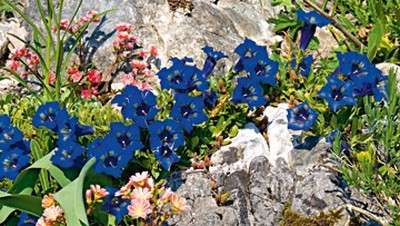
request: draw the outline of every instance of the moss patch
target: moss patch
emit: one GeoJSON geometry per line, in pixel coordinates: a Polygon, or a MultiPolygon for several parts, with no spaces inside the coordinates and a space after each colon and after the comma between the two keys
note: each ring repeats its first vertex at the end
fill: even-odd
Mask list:
{"type": "Polygon", "coordinates": [[[342,215],[341,210],[335,211],[333,210],[328,213],[324,213],[322,210],[318,216],[310,217],[306,217],[298,213],[292,212],[291,209],[291,205],[290,203],[286,203],[285,208],[283,214],[283,219],[281,223],[281,226],[334,226],[340,219],[342,215]]]}

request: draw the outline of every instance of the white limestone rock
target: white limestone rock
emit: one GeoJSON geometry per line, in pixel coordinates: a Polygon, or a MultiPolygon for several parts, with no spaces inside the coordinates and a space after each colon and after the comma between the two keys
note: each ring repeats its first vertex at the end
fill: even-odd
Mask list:
{"type": "Polygon", "coordinates": [[[221,170],[225,173],[243,169],[247,170],[251,161],[255,158],[260,156],[264,156],[268,157],[268,151],[269,149],[265,139],[259,131],[257,127],[253,123],[249,123],[242,129],[240,129],[236,137],[232,139],[232,143],[226,146],[221,147],[218,151],[211,156],[211,160],[214,165],[210,168],[210,172],[216,172],[221,170]]]}

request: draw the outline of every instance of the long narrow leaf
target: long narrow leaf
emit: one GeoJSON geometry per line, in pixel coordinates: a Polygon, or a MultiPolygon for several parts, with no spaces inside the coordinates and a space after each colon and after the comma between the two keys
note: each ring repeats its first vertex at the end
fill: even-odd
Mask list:
{"type": "Polygon", "coordinates": [[[39,217],[41,216],[43,212],[43,208],[41,206],[41,198],[29,195],[8,195],[0,197],[0,207],[2,207],[6,206],[10,208],[22,211],[39,217]]]}
{"type": "MultiPolygon", "coordinates": [[[[36,161],[37,161],[43,157],[43,154],[39,144],[36,140],[32,139],[30,144],[31,152],[35,160],[36,161]]],[[[40,182],[44,191],[48,190],[50,186],[49,184],[48,175],[46,171],[45,170],[41,170],[39,177],[40,182]]]]}
{"type": "Polygon", "coordinates": [[[82,169],[78,178],[59,191],[54,195],[55,200],[59,203],[63,210],[64,210],[67,223],[67,225],[89,225],[84,204],[83,197],[83,186],[84,180],[88,171],[92,168],[95,163],[95,158],[90,159],[82,169]]]}

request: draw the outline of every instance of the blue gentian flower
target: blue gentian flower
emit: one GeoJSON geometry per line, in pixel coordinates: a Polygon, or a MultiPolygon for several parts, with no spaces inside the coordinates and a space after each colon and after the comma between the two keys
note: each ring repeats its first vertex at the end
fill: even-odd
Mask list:
{"type": "Polygon", "coordinates": [[[236,104],[241,103],[246,103],[248,104],[250,109],[252,109],[255,107],[259,107],[264,105],[268,102],[266,98],[263,96],[263,92],[262,88],[259,83],[256,79],[250,79],[246,77],[242,77],[237,79],[238,84],[233,91],[232,100],[232,102],[236,104]]]}
{"type": "MultiPolygon", "coordinates": [[[[300,75],[304,77],[306,77],[309,75],[311,68],[311,66],[313,62],[313,57],[312,55],[308,55],[308,56],[302,58],[302,59],[298,65],[297,69],[298,69],[300,75]]],[[[296,59],[293,59],[291,62],[291,67],[292,69],[296,69],[296,59]]]]}
{"type": "Polygon", "coordinates": [[[162,89],[172,89],[179,93],[188,93],[194,90],[197,90],[201,92],[205,92],[209,87],[209,83],[202,75],[203,71],[199,70],[196,66],[187,65],[185,60],[183,60],[176,58],[172,58],[173,65],[169,68],[164,68],[160,70],[157,74],[160,79],[160,85],[162,89]]]}
{"type": "Polygon", "coordinates": [[[120,178],[122,173],[122,168],[126,167],[133,156],[133,152],[129,151],[124,151],[118,143],[107,142],[104,138],[101,142],[98,140],[94,140],[95,144],[89,144],[88,153],[89,158],[94,157],[96,158],[96,162],[94,168],[95,173],[103,173],[112,176],[116,178],[120,178]]]}
{"type": "Polygon", "coordinates": [[[34,216],[31,215],[24,212],[23,212],[19,215],[19,219],[20,219],[17,225],[18,226],[35,226],[38,219],[38,217],[34,216]]]}
{"type": "Polygon", "coordinates": [[[0,155],[0,179],[5,178],[7,178],[11,180],[15,180],[19,174],[20,171],[28,166],[30,160],[30,156],[26,154],[24,154],[24,151],[18,148],[13,148],[15,149],[10,149],[2,152],[0,155]]]}
{"type": "Polygon", "coordinates": [[[118,144],[120,148],[126,151],[132,152],[132,154],[137,150],[138,150],[144,147],[141,141],[140,140],[140,133],[139,128],[135,125],[129,125],[127,126],[120,122],[112,122],[110,125],[110,130],[108,134],[107,134],[105,138],[106,142],[114,143],[118,144]]]}
{"type": "Polygon", "coordinates": [[[76,161],[81,155],[85,153],[86,150],[79,144],[74,140],[73,139],[61,140],[59,139],[57,143],[57,148],[53,155],[51,157],[51,161],[53,164],[62,168],[70,168],[74,167],[76,161]]]}
{"type": "MultiPolygon", "coordinates": [[[[259,59],[264,59],[268,58],[268,54],[266,50],[266,47],[257,45],[254,41],[247,38],[245,38],[244,42],[238,45],[234,52],[240,56],[240,57],[233,70],[236,74],[237,73],[245,69],[245,65],[249,63],[248,61],[254,58],[259,59]]],[[[250,62],[250,66],[247,66],[252,69],[249,72],[253,70],[252,66],[255,66],[253,62],[250,62]]]]}
{"type": "Polygon", "coordinates": [[[330,19],[326,18],[317,12],[315,11],[306,12],[302,10],[297,10],[296,13],[297,11],[298,20],[303,21],[303,25],[301,29],[300,48],[301,50],[305,50],[308,46],[311,40],[315,33],[316,29],[317,26],[322,27],[327,25],[332,22],[330,19]]]}
{"type": "Polygon", "coordinates": [[[293,108],[287,110],[288,114],[287,116],[288,120],[288,128],[294,130],[307,130],[311,128],[315,123],[318,117],[318,113],[311,108],[308,104],[307,101],[306,101],[301,104],[293,108]]]}
{"type": "Polygon", "coordinates": [[[132,119],[138,126],[143,128],[147,128],[147,122],[154,119],[155,115],[158,113],[159,109],[156,108],[157,102],[155,95],[150,91],[147,90],[143,91],[134,86],[127,86],[122,93],[116,96],[112,101],[112,103],[116,103],[118,106],[122,107],[122,112],[124,119],[132,119]]]}
{"type": "Polygon", "coordinates": [[[338,52],[337,57],[339,61],[339,67],[333,72],[332,76],[341,76],[345,78],[343,79],[348,79],[352,80],[354,85],[356,89],[362,89],[365,83],[370,83],[374,81],[375,77],[381,75],[381,71],[371,64],[366,56],[362,54],[355,52],[350,52],[342,53],[338,52]]]}
{"type": "Polygon", "coordinates": [[[57,128],[57,123],[56,118],[59,113],[66,110],[62,109],[61,110],[60,104],[57,102],[48,102],[43,105],[39,106],[39,107],[34,116],[33,115],[32,124],[37,128],[38,128],[42,126],[47,128],[56,132],[57,128]]]}
{"type": "Polygon", "coordinates": [[[173,149],[174,150],[175,150],[180,147],[184,144],[184,136],[180,128],[179,123],[173,120],[169,119],[162,121],[155,121],[151,124],[149,126],[150,140],[149,138],[150,144],[150,148],[154,150],[160,147],[160,146],[167,145],[173,149]]]}
{"type": "Polygon", "coordinates": [[[118,224],[122,221],[123,217],[128,214],[128,207],[130,204],[130,200],[128,199],[123,199],[119,196],[115,196],[115,194],[119,189],[107,186],[105,188],[109,193],[104,199],[104,203],[101,209],[112,215],[116,217],[116,220],[118,224]]]}
{"type": "Polygon", "coordinates": [[[173,106],[170,113],[170,117],[175,118],[184,129],[188,132],[192,131],[193,125],[202,123],[207,120],[207,116],[203,112],[204,107],[204,103],[201,97],[197,96],[193,97],[186,94],[176,94],[175,97],[176,102],[173,106]]]}
{"type": "Polygon", "coordinates": [[[360,97],[369,95],[373,95],[376,102],[377,101],[381,101],[382,99],[386,99],[385,93],[386,95],[387,91],[387,86],[386,81],[387,83],[388,77],[386,76],[378,75],[372,81],[366,82],[363,83],[363,87],[361,89],[357,89],[355,86],[353,92],[354,97],[360,97]]]}
{"type": "Polygon", "coordinates": [[[69,114],[65,111],[61,111],[57,116],[56,120],[57,122],[57,134],[59,138],[64,140],[71,139],[75,139],[80,136],[88,134],[93,134],[95,131],[95,127],[91,126],[82,125],[78,123],[78,118],[69,116],[69,114]]]}
{"type": "Polygon", "coordinates": [[[329,75],[327,84],[319,91],[318,96],[328,101],[329,107],[335,112],[341,107],[347,105],[354,105],[357,103],[356,102],[353,95],[353,85],[351,81],[343,81],[336,77],[330,76],[329,75]]]}
{"type": "Polygon", "coordinates": [[[0,133],[4,133],[2,132],[10,126],[10,119],[8,115],[4,114],[2,115],[0,115],[0,133]]]}
{"type": "Polygon", "coordinates": [[[255,79],[259,81],[261,84],[265,84],[276,85],[277,83],[275,76],[278,72],[279,68],[279,66],[278,62],[272,60],[267,57],[266,55],[262,57],[257,57],[262,55],[258,55],[258,56],[248,59],[244,64],[244,69],[248,72],[250,73],[250,77],[255,79]]]}
{"type": "Polygon", "coordinates": [[[13,145],[20,141],[22,141],[24,135],[23,134],[18,128],[13,126],[9,126],[9,127],[4,129],[4,130],[0,135],[0,147],[3,149],[7,149],[9,148],[13,145]]]}
{"type": "Polygon", "coordinates": [[[204,93],[203,94],[203,101],[207,104],[211,105],[213,108],[215,105],[215,104],[219,97],[218,96],[216,92],[212,90],[210,90],[204,93]]]}
{"type": "Polygon", "coordinates": [[[168,144],[166,144],[160,146],[154,150],[154,155],[156,158],[160,163],[160,164],[164,169],[169,171],[172,164],[178,162],[179,162],[180,158],[171,148],[168,144]]]}
{"type": "Polygon", "coordinates": [[[203,72],[202,77],[206,80],[216,65],[219,60],[223,58],[227,58],[229,57],[219,51],[214,51],[212,47],[208,46],[204,47],[202,49],[207,55],[207,57],[203,66],[203,72]]]}

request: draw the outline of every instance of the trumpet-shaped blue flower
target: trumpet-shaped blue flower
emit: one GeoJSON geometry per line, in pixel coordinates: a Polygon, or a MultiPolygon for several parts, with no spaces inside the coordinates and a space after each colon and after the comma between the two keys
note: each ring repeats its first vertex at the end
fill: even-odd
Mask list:
{"type": "Polygon", "coordinates": [[[266,47],[257,45],[254,41],[247,38],[246,38],[243,43],[239,44],[235,50],[233,51],[238,54],[240,58],[234,67],[233,72],[237,73],[247,68],[250,68],[249,72],[253,71],[255,66],[254,59],[261,60],[266,59],[268,58],[268,54],[266,50],[266,47]]]}
{"type": "Polygon", "coordinates": [[[317,12],[315,11],[306,12],[302,10],[296,10],[297,14],[298,20],[303,21],[303,25],[301,29],[300,48],[301,50],[305,50],[308,46],[311,40],[315,33],[316,29],[317,26],[322,27],[327,25],[332,22],[330,19],[326,18],[317,12]]]}
{"type": "Polygon", "coordinates": [[[102,140],[100,143],[98,139],[94,145],[89,145],[88,154],[90,158],[95,156],[96,162],[94,168],[95,173],[103,173],[112,176],[116,178],[120,178],[122,173],[122,169],[127,166],[130,160],[133,156],[133,151],[126,151],[122,149],[118,143],[108,142],[106,140],[102,140]]]}
{"type": "Polygon", "coordinates": [[[56,150],[52,156],[51,157],[51,161],[53,164],[62,168],[71,168],[75,166],[76,161],[81,155],[85,153],[86,150],[79,144],[77,143],[72,139],[67,139],[69,140],[58,140],[57,144],[58,146],[56,150]]]}
{"type": "Polygon", "coordinates": [[[263,96],[263,92],[262,88],[259,83],[258,80],[254,79],[250,79],[246,77],[240,77],[242,78],[238,78],[237,82],[238,84],[235,88],[233,92],[232,98],[232,102],[236,104],[241,103],[246,103],[248,104],[250,109],[252,109],[255,107],[259,107],[264,105],[268,102],[266,98],[263,96]]]}
{"type": "Polygon", "coordinates": [[[203,99],[205,103],[211,105],[213,107],[214,107],[217,100],[218,100],[218,96],[216,92],[212,90],[208,91],[204,93],[203,94],[203,99]]]}
{"type": "Polygon", "coordinates": [[[250,77],[255,79],[259,81],[260,83],[265,84],[276,85],[277,83],[275,76],[278,72],[278,66],[279,68],[278,62],[272,60],[267,57],[263,56],[265,57],[255,57],[248,59],[244,65],[245,70],[250,73],[250,77]]]}
{"type": "Polygon", "coordinates": [[[153,120],[159,109],[156,108],[157,102],[155,95],[149,90],[143,91],[134,86],[127,86],[122,93],[116,96],[112,101],[112,103],[116,103],[118,106],[122,107],[122,114],[125,119],[132,119],[138,126],[143,128],[147,128],[147,121],[153,120]]]}
{"type": "Polygon", "coordinates": [[[307,130],[311,128],[315,123],[318,117],[318,113],[311,108],[306,101],[301,104],[293,108],[287,110],[288,114],[287,116],[288,120],[288,128],[294,130],[307,130]]]}
{"type": "Polygon", "coordinates": [[[15,149],[10,149],[2,152],[0,155],[0,179],[7,178],[11,180],[15,180],[19,174],[21,170],[27,167],[29,163],[30,159],[30,155],[24,154],[24,151],[18,148],[13,148],[15,149]]]}
{"type": "Polygon", "coordinates": [[[78,123],[78,118],[76,117],[72,117],[65,111],[63,111],[58,114],[56,119],[57,123],[57,134],[60,140],[76,139],[79,135],[80,136],[88,134],[91,134],[95,132],[95,127],[91,126],[82,125],[78,123]]]}
{"type": "Polygon", "coordinates": [[[10,126],[10,119],[8,115],[2,114],[4,115],[0,115],[0,134],[10,126]]]}
{"type": "Polygon", "coordinates": [[[150,148],[154,150],[164,145],[168,145],[171,149],[175,150],[180,147],[184,144],[184,136],[180,128],[179,123],[173,120],[169,119],[162,121],[155,121],[151,124],[149,126],[150,140],[149,138],[150,144],[150,148]]]}
{"type": "MultiPolygon", "coordinates": [[[[311,68],[311,66],[313,62],[313,56],[311,55],[307,55],[309,56],[303,57],[303,58],[298,65],[297,69],[298,69],[300,75],[304,77],[306,77],[309,75],[311,68]]],[[[294,59],[291,61],[291,65],[292,69],[296,69],[296,59],[294,59]]]]}
{"type": "Polygon", "coordinates": [[[344,106],[349,105],[354,105],[357,103],[356,102],[353,95],[353,85],[351,81],[343,81],[336,77],[330,76],[329,75],[327,84],[319,91],[318,95],[322,98],[326,100],[327,100],[329,106],[335,113],[340,107],[344,106]]]}
{"type": "Polygon", "coordinates": [[[160,163],[160,164],[164,169],[169,171],[172,164],[178,162],[179,162],[180,158],[171,148],[168,144],[164,144],[155,149],[154,150],[154,155],[156,158],[160,163]]]}
{"type": "Polygon", "coordinates": [[[202,123],[207,120],[207,116],[203,112],[204,107],[204,103],[201,97],[197,96],[193,97],[186,94],[177,94],[175,96],[176,102],[173,106],[171,110],[170,116],[176,119],[183,128],[188,132],[189,132],[193,129],[193,125],[202,123]]]}
{"type": "Polygon", "coordinates": [[[39,107],[34,116],[33,115],[32,124],[37,128],[38,128],[42,126],[54,131],[55,133],[57,130],[57,122],[56,118],[59,113],[60,115],[60,112],[66,111],[65,110],[61,108],[58,102],[48,102],[43,105],[39,106],[39,107]]]}
{"type": "Polygon", "coordinates": [[[129,125],[127,126],[120,122],[112,122],[110,125],[110,132],[106,135],[105,139],[108,144],[108,142],[113,143],[117,143],[120,147],[122,150],[132,152],[132,154],[137,150],[138,150],[144,147],[141,141],[140,140],[140,133],[139,128],[135,125],[129,125]]]}
{"type": "Polygon", "coordinates": [[[179,93],[188,93],[194,90],[197,90],[201,92],[205,92],[209,88],[209,84],[206,80],[202,75],[203,71],[199,70],[196,66],[191,66],[186,64],[187,60],[183,60],[176,58],[172,58],[171,60],[173,63],[172,67],[168,68],[164,68],[160,70],[157,74],[160,79],[160,85],[162,89],[172,89],[179,93]]]}
{"type": "Polygon", "coordinates": [[[19,216],[20,219],[17,225],[18,226],[35,226],[38,219],[37,217],[31,215],[24,212],[22,212],[19,216]]]}
{"type": "Polygon", "coordinates": [[[206,80],[216,65],[219,60],[223,58],[227,58],[229,57],[219,51],[214,51],[212,47],[208,46],[204,47],[202,49],[207,55],[207,57],[203,66],[203,72],[202,77],[206,80]]]}
{"type": "Polygon", "coordinates": [[[0,147],[3,149],[7,149],[18,142],[22,141],[23,137],[23,133],[17,128],[13,126],[9,126],[7,129],[6,127],[2,133],[0,133],[0,147]]]}
{"type": "Polygon", "coordinates": [[[105,188],[108,192],[109,193],[104,199],[104,203],[101,209],[116,217],[116,220],[118,224],[122,221],[123,217],[128,214],[128,207],[130,204],[130,200],[128,199],[123,199],[119,196],[115,196],[115,194],[119,189],[112,187],[106,186],[105,188]]]}

